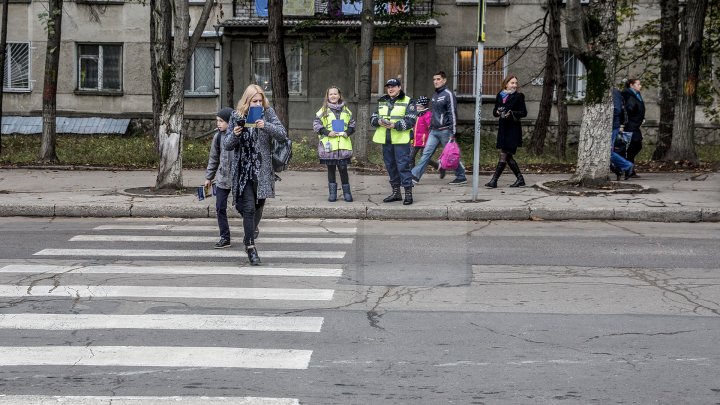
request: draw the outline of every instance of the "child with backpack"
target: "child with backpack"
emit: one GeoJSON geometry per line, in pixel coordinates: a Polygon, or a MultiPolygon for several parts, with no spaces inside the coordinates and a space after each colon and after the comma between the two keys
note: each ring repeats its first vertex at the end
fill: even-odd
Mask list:
{"type": "Polygon", "coordinates": [[[213,180],[215,180],[216,190],[216,215],[220,233],[220,239],[213,247],[217,249],[226,248],[231,246],[231,242],[230,231],[227,216],[227,200],[231,192],[232,184],[232,166],[234,150],[225,150],[222,146],[222,138],[227,132],[233,109],[231,108],[223,108],[217,113],[216,120],[217,130],[213,138],[205,175],[205,187],[207,188],[211,185],[213,180]]]}
{"type": "MultiPolygon", "coordinates": [[[[410,169],[414,167],[417,154],[422,152],[427,142],[430,130],[430,124],[432,116],[432,112],[428,109],[429,99],[424,96],[420,96],[416,102],[417,118],[414,130],[413,149],[410,161],[410,169]]],[[[439,164],[431,159],[430,159],[428,164],[438,171],[439,168],[439,164]]],[[[443,178],[443,172],[441,172],[441,178],[443,178]]]]}

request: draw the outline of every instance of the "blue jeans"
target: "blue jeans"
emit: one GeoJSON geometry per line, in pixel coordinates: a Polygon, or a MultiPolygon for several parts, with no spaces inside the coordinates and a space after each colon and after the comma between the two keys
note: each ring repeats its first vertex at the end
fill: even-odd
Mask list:
{"type": "Polygon", "coordinates": [[[224,189],[220,187],[216,187],[216,215],[219,228],[220,232],[220,237],[230,240],[230,231],[228,222],[227,211],[227,203],[228,197],[231,193],[231,189],[224,189]]]}
{"type": "MultiPolygon", "coordinates": [[[[632,163],[611,149],[611,153],[610,160],[611,164],[624,172],[632,168],[634,163],[632,163]]],[[[612,134],[612,141],[611,145],[614,145],[615,140],[619,133],[619,128],[613,129],[612,134]]]]}
{"type": "MultiPolygon", "coordinates": [[[[412,170],[412,175],[419,179],[421,178],[433,154],[440,143],[444,148],[452,135],[452,131],[448,130],[431,130],[429,135],[420,161],[412,170]]],[[[464,167],[460,162],[455,172],[456,178],[460,180],[467,180],[464,167]]]]}
{"type": "Polygon", "coordinates": [[[407,144],[383,144],[382,147],[384,163],[390,179],[391,186],[396,186],[401,185],[404,187],[412,187],[412,177],[409,164],[411,155],[411,147],[409,143],[407,144]]]}

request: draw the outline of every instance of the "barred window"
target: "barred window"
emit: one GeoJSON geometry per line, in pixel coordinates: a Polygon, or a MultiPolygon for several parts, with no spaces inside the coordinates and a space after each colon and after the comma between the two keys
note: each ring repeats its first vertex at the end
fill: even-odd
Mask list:
{"type": "Polygon", "coordinates": [[[195,49],[188,63],[185,76],[184,89],[186,94],[215,94],[215,76],[216,72],[215,61],[215,48],[211,46],[206,46],[198,45],[195,49]]]}
{"type": "MultiPolygon", "coordinates": [[[[456,48],[455,57],[455,69],[454,73],[455,79],[455,91],[458,96],[463,96],[467,97],[476,95],[476,82],[477,48],[465,47],[467,48],[456,48]]],[[[504,48],[484,48],[483,87],[483,96],[495,96],[502,88],[502,81],[505,75],[505,69],[507,56],[504,48]]]]}
{"type": "MultiPolygon", "coordinates": [[[[263,88],[264,91],[267,95],[272,93],[270,70],[270,65],[269,48],[267,43],[253,43],[252,48],[252,72],[255,84],[263,88]]],[[[290,94],[300,94],[302,90],[302,46],[298,43],[294,44],[285,44],[285,54],[288,73],[288,90],[290,94]]]]}
{"type": "Polygon", "coordinates": [[[374,46],[372,54],[372,76],[371,87],[373,95],[379,95],[384,94],[384,86],[387,80],[391,78],[401,78],[401,82],[405,81],[406,77],[406,56],[407,54],[405,46],[396,46],[374,46]]]}
{"type": "Polygon", "coordinates": [[[566,83],[567,81],[567,97],[570,99],[577,99],[579,100],[584,99],[586,91],[586,70],[580,59],[579,61],[571,51],[564,50],[563,55],[566,83]]]}
{"type": "Polygon", "coordinates": [[[111,91],[120,91],[122,88],[122,45],[78,44],[78,89],[82,90],[111,91]]]}
{"type": "Polygon", "coordinates": [[[29,58],[30,47],[30,43],[7,43],[6,49],[4,74],[3,91],[11,92],[16,91],[27,91],[31,90],[30,85],[30,56],[29,58]]]}

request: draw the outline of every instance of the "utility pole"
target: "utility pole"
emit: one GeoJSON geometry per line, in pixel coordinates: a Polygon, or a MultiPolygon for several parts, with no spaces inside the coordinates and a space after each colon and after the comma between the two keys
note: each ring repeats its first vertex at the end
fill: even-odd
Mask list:
{"type": "Polygon", "coordinates": [[[476,96],[475,119],[475,128],[473,164],[472,201],[477,201],[479,181],[480,153],[481,108],[482,100],[482,82],[484,59],[485,23],[486,0],[478,0],[478,29],[477,40],[478,44],[476,70],[476,96]]]}
{"type": "Polygon", "coordinates": [[[2,130],[3,104],[4,93],[5,73],[6,54],[8,14],[8,6],[9,0],[3,0],[2,19],[0,30],[1,31],[0,36],[0,153],[2,153],[2,130]]]}

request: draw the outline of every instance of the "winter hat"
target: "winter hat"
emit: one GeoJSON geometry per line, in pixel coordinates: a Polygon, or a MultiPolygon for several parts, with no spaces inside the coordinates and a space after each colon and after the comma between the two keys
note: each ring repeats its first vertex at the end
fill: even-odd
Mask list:
{"type": "Polygon", "coordinates": [[[401,86],[401,84],[400,80],[395,78],[391,78],[386,82],[385,87],[392,86],[401,86]]]}
{"type": "Polygon", "coordinates": [[[219,117],[225,121],[226,123],[230,123],[230,121],[233,110],[232,108],[227,107],[222,109],[217,113],[217,117],[219,117]]]}
{"type": "Polygon", "coordinates": [[[421,105],[427,108],[427,107],[429,104],[429,100],[428,98],[424,96],[420,96],[417,100],[417,103],[415,104],[421,105]]]}

